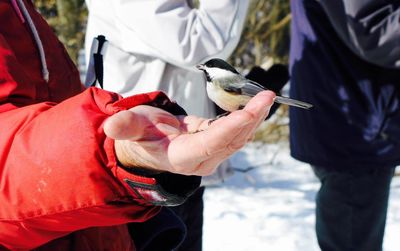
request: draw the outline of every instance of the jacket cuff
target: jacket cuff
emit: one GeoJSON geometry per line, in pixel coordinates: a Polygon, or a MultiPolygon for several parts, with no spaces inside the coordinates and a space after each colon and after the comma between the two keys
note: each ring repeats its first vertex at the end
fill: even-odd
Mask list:
{"type": "Polygon", "coordinates": [[[122,181],[127,189],[134,193],[139,203],[147,205],[164,206],[177,206],[183,204],[186,200],[200,185],[201,181],[201,177],[197,176],[186,176],[167,172],[156,174],[146,174],[143,169],[130,169],[120,168],[118,172],[118,178],[122,181]]]}

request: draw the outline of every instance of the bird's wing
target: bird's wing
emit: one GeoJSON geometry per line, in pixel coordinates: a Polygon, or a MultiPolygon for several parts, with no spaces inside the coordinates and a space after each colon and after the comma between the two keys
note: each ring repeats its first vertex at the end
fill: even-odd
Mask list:
{"type": "Polygon", "coordinates": [[[261,91],[266,90],[263,86],[253,81],[246,79],[246,81],[241,88],[242,94],[250,96],[254,96],[261,91]]]}
{"type": "MultiPolygon", "coordinates": [[[[308,103],[293,99],[287,97],[277,96],[276,96],[274,101],[277,103],[284,104],[301,108],[305,109],[309,109],[314,106],[313,105],[308,103]]],[[[248,80],[246,84],[242,87],[242,93],[247,95],[254,96],[259,92],[263,90],[268,90],[261,85],[253,81],[249,80],[248,80]]]]}
{"type": "Polygon", "coordinates": [[[225,91],[233,94],[242,94],[242,91],[240,86],[226,85],[224,85],[223,88],[225,91]]]}

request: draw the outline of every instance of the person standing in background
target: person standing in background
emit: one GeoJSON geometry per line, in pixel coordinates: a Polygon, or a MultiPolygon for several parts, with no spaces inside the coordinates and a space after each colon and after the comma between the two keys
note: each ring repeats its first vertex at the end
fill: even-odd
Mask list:
{"type": "Polygon", "coordinates": [[[291,153],[294,158],[311,164],[316,175],[321,180],[321,186],[316,199],[316,231],[319,244],[322,250],[352,251],[375,251],[382,250],[390,184],[396,166],[400,164],[400,96],[399,92],[400,80],[400,2],[389,0],[350,1],[342,0],[291,0],[292,22],[290,70],[291,74],[290,97],[314,103],[314,109],[306,114],[294,109],[290,109],[290,132],[291,153]]]}
{"type": "MultiPolygon", "coordinates": [[[[198,9],[191,0],[129,1],[86,0],[89,12],[86,40],[86,58],[90,56],[91,43],[93,38],[100,34],[104,35],[109,42],[104,61],[104,89],[116,92],[124,96],[158,90],[164,91],[169,97],[183,107],[188,114],[211,118],[216,116],[214,104],[207,97],[203,73],[197,70],[195,66],[212,58],[218,58],[227,59],[238,44],[250,2],[246,0],[222,0],[218,1],[206,0],[200,0],[198,9]]],[[[203,199],[204,187],[201,187],[183,205],[172,209],[184,220],[188,230],[187,237],[180,249],[194,251],[202,249],[203,199]]],[[[223,179],[229,174],[227,163],[223,164],[210,180],[223,179]]]]}

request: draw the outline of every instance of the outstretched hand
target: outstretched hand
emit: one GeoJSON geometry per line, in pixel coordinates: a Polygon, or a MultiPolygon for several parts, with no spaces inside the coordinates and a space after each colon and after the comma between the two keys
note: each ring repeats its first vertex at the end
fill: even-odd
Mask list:
{"type": "Polygon", "coordinates": [[[212,174],[220,163],[242,147],[253,138],[256,129],[266,117],[273,102],[275,95],[272,91],[263,91],[250,100],[244,109],[232,113],[215,121],[210,126],[207,119],[191,116],[175,116],[158,108],[143,105],[135,107],[129,110],[120,112],[112,116],[105,122],[104,129],[106,136],[115,139],[115,150],[119,162],[127,168],[143,168],[157,172],[166,171],[179,174],[204,176],[212,174]]]}

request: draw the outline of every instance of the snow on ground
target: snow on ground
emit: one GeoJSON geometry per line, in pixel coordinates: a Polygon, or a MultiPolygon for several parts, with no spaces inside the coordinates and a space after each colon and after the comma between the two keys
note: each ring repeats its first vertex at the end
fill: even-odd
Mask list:
{"type": "MultiPolygon", "coordinates": [[[[254,143],[249,145],[232,157],[232,162],[234,167],[240,168],[255,167],[247,172],[235,172],[234,176],[221,185],[214,187],[207,187],[205,195],[205,215],[203,245],[205,251],[262,251],[266,250],[271,251],[314,251],[319,250],[314,231],[314,200],[319,184],[308,165],[297,161],[290,157],[288,147],[284,145],[267,145],[254,143]]],[[[388,215],[384,247],[384,251],[392,251],[399,250],[400,238],[400,177],[395,177],[392,183],[392,187],[388,215]]]]}

